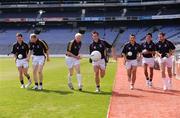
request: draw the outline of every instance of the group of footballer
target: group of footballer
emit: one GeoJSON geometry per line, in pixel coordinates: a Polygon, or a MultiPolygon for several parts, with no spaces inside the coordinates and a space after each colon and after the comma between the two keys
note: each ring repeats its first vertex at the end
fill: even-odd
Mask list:
{"type": "MultiPolygon", "coordinates": [[[[141,44],[136,43],[136,36],[132,34],[129,36],[129,40],[124,46],[120,55],[116,55],[115,47],[106,41],[101,39],[98,32],[94,31],[93,30],[92,34],[92,42],[89,47],[89,52],[98,51],[101,53],[101,59],[94,61],[90,59],[90,61],[92,64],[94,72],[94,76],[95,80],[96,88],[95,92],[101,92],[100,85],[100,80],[105,76],[106,68],[108,62],[107,57],[107,49],[111,49],[112,56],[115,61],[119,57],[123,57],[125,66],[127,70],[127,75],[131,91],[133,90],[135,85],[136,77],[136,72],[139,62],[141,61],[144,68],[144,74],[146,79],[146,83],[148,87],[152,87],[153,74],[155,58],[159,57],[159,62],[160,64],[163,83],[163,90],[167,90],[171,89],[172,85],[172,70],[173,60],[172,62],[174,51],[175,53],[175,48],[174,44],[170,41],[165,38],[165,33],[161,32],[158,34],[158,39],[157,43],[154,43],[151,33],[146,34],[145,41],[141,44]],[[167,67],[167,69],[168,77],[165,71],[167,67]],[[149,73],[148,71],[149,68],[149,73]]],[[[19,73],[19,77],[21,85],[21,88],[28,88],[32,83],[32,81],[28,71],[30,57],[32,57],[33,73],[33,77],[35,85],[34,85],[33,89],[38,90],[43,90],[43,68],[46,60],[49,61],[49,49],[48,45],[44,40],[40,40],[36,34],[31,34],[29,44],[25,43],[23,37],[21,33],[16,33],[16,43],[14,44],[11,52],[14,56],[16,65],[18,69],[19,73]],[[24,82],[23,75],[28,79],[28,82],[25,86],[24,82]]],[[[78,90],[81,91],[83,90],[82,77],[80,69],[80,59],[82,58],[80,55],[81,42],[83,37],[81,33],[76,33],[73,40],[68,43],[66,52],[65,57],[66,64],[68,68],[68,74],[67,79],[68,83],[68,87],[72,90],[74,89],[72,82],[73,71],[76,70],[76,76],[78,84],[78,90]]]]}

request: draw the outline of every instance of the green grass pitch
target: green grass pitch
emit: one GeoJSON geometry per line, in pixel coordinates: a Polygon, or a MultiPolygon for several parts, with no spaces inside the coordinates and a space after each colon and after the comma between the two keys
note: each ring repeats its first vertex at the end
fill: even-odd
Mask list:
{"type": "MultiPolygon", "coordinates": [[[[99,94],[95,93],[95,85],[92,67],[88,60],[89,59],[85,59],[81,60],[81,71],[83,78],[83,86],[84,84],[83,92],[79,92],[77,89],[77,82],[75,76],[73,76],[73,81],[75,89],[74,91],[70,90],[67,86],[67,70],[64,58],[51,58],[50,62],[46,63],[44,70],[44,91],[35,91],[31,89],[21,89],[20,86],[18,76],[18,72],[13,59],[11,58],[0,58],[0,118],[105,118],[107,113],[109,102],[112,92],[112,88],[116,70],[116,63],[108,63],[105,79],[104,77],[101,82],[102,89],[103,92],[99,94]]],[[[32,67],[30,63],[30,67],[29,71],[32,78],[32,67]]],[[[26,78],[25,80],[26,84],[27,82],[26,78]]]]}

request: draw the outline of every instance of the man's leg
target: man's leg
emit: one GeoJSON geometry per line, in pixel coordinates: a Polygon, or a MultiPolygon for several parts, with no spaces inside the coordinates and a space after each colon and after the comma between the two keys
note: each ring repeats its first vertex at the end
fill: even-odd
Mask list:
{"type": "Polygon", "coordinates": [[[130,83],[132,79],[131,77],[132,73],[131,75],[132,66],[131,62],[126,62],[125,66],[126,66],[127,71],[128,81],[130,83]]]}
{"type": "Polygon", "coordinates": [[[168,89],[171,89],[172,87],[172,67],[168,67],[167,69],[168,75],[169,77],[167,81],[168,85],[168,89]]]}
{"type": "Polygon", "coordinates": [[[76,77],[77,75],[78,86],[80,91],[82,91],[82,76],[80,72],[80,64],[76,64],[78,65],[75,65],[76,75],[77,73],[76,77]]]}
{"type": "Polygon", "coordinates": [[[106,71],[106,63],[104,59],[102,59],[100,65],[100,76],[102,79],[105,75],[105,71],[106,73],[105,69],[106,71]]]}
{"type": "Polygon", "coordinates": [[[38,65],[33,65],[33,76],[35,84],[36,85],[32,88],[34,89],[38,89],[38,76],[37,78],[38,74],[37,76],[38,70],[38,65]]]}
{"type": "Polygon", "coordinates": [[[65,61],[66,59],[66,64],[68,68],[68,86],[72,91],[74,88],[72,82],[73,71],[74,67],[74,59],[71,57],[66,56],[65,61]]]}
{"type": "Polygon", "coordinates": [[[128,80],[130,83],[132,79],[131,76],[131,70],[133,69],[129,68],[131,69],[127,69],[127,72],[128,80]]]}
{"type": "Polygon", "coordinates": [[[132,85],[134,85],[136,80],[136,76],[137,66],[132,66],[132,85]]]}
{"type": "Polygon", "coordinates": [[[23,68],[24,75],[25,75],[28,80],[28,84],[24,87],[28,88],[31,84],[33,82],[31,81],[30,76],[28,73],[28,66],[27,68],[23,68]]]}
{"type": "Polygon", "coordinates": [[[168,74],[167,81],[168,89],[171,89],[172,87],[172,77],[173,75],[172,71],[173,63],[172,57],[169,57],[167,60],[167,70],[168,74]]]}
{"type": "Polygon", "coordinates": [[[144,74],[146,78],[146,85],[149,86],[149,81],[148,68],[148,64],[144,63],[144,74]]]}
{"type": "Polygon", "coordinates": [[[149,82],[149,86],[152,87],[153,74],[154,69],[153,68],[153,67],[148,68],[150,69],[150,77],[149,82]]]}
{"type": "Polygon", "coordinates": [[[102,79],[105,75],[105,69],[100,68],[100,75],[102,79]]]}
{"type": "Polygon", "coordinates": [[[25,88],[23,77],[23,67],[18,67],[19,75],[19,79],[21,84],[21,88],[25,88]]]}
{"type": "Polygon", "coordinates": [[[28,80],[30,80],[30,76],[28,72],[28,68],[23,68],[24,75],[25,75],[28,80]]]}
{"type": "Polygon", "coordinates": [[[73,71],[73,67],[68,69],[69,70],[68,77],[68,87],[73,90],[74,88],[72,82],[73,71]]]}
{"type": "Polygon", "coordinates": [[[39,79],[39,86],[40,84],[39,89],[40,90],[44,89],[43,88],[43,69],[44,65],[38,65],[38,69],[39,79]]]}
{"type": "Polygon", "coordinates": [[[163,90],[167,90],[167,81],[165,72],[166,68],[166,63],[164,62],[165,63],[161,63],[161,71],[163,83],[163,90]]]}
{"type": "Polygon", "coordinates": [[[100,71],[99,66],[94,66],[94,72],[95,76],[96,88],[96,92],[100,92],[100,84],[99,71],[99,69],[100,71]]]}
{"type": "Polygon", "coordinates": [[[149,80],[148,71],[148,66],[145,62],[144,67],[144,74],[147,80],[149,80]]]}

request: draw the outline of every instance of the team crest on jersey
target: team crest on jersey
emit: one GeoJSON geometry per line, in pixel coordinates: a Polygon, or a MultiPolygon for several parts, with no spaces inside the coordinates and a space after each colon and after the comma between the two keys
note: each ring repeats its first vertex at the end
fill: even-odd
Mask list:
{"type": "Polygon", "coordinates": [[[130,50],[131,50],[131,47],[127,48],[130,50]]]}
{"type": "Polygon", "coordinates": [[[167,47],[167,44],[165,44],[164,47],[167,47]]]}
{"type": "Polygon", "coordinates": [[[99,45],[100,49],[102,46],[100,43],[99,45]]]}
{"type": "Polygon", "coordinates": [[[19,48],[20,47],[17,47],[17,51],[19,48]]]}
{"type": "Polygon", "coordinates": [[[144,48],[146,48],[146,44],[144,44],[144,48]]]}
{"type": "Polygon", "coordinates": [[[94,46],[94,49],[96,49],[96,46],[94,46]]]}
{"type": "Polygon", "coordinates": [[[161,45],[157,46],[160,48],[161,48],[161,45]]]}

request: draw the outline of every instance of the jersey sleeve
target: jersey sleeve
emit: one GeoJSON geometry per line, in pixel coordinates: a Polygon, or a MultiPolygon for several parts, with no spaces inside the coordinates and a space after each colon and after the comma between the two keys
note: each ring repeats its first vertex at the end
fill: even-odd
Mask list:
{"type": "Polygon", "coordinates": [[[93,49],[92,48],[92,44],[90,44],[89,49],[90,55],[92,53],[93,49]]]}
{"type": "Polygon", "coordinates": [[[70,52],[72,48],[72,44],[74,43],[70,42],[69,42],[67,46],[67,51],[69,51],[70,52]]]}
{"type": "MultiPolygon", "coordinates": [[[[91,54],[93,50],[93,44],[90,44],[89,49],[89,53],[91,54]]],[[[92,59],[90,58],[89,57],[89,62],[92,63],[92,59]]]]}
{"type": "Polygon", "coordinates": [[[141,46],[142,51],[144,49],[144,45],[143,47],[144,43],[141,43],[140,48],[141,46]]]}
{"type": "Polygon", "coordinates": [[[12,54],[16,54],[16,46],[14,44],[11,51],[12,54]]]}
{"type": "Polygon", "coordinates": [[[122,54],[126,54],[127,53],[126,46],[125,44],[123,47],[122,54]]]}
{"type": "Polygon", "coordinates": [[[46,53],[47,52],[49,48],[47,44],[44,40],[41,41],[43,48],[44,52],[46,53]]]}
{"type": "Polygon", "coordinates": [[[156,51],[156,46],[153,42],[152,51],[156,51]]]}
{"type": "Polygon", "coordinates": [[[169,46],[171,50],[175,50],[176,48],[174,44],[170,41],[168,42],[169,44],[169,46]]]}
{"type": "Polygon", "coordinates": [[[80,47],[80,49],[82,45],[81,41],[79,45],[80,47]]]}
{"type": "Polygon", "coordinates": [[[158,44],[159,43],[155,44],[155,51],[159,52],[159,49],[158,44]]]}
{"type": "Polygon", "coordinates": [[[138,44],[138,52],[141,53],[142,51],[142,49],[141,45],[138,44]]]}
{"type": "Polygon", "coordinates": [[[28,45],[29,49],[30,50],[32,51],[33,49],[32,43],[30,41],[28,45]]]}
{"type": "Polygon", "coordinates": [[[28,44],[25,45],[26,53],[30,52],[29,51],[29,47],[28,44]]]}
{"type": "Polygon", "coordinates": [[[112,48],[112,45],[107,42],[108,41],[103,41],[104,44],[106,48],[112,48]]]}

